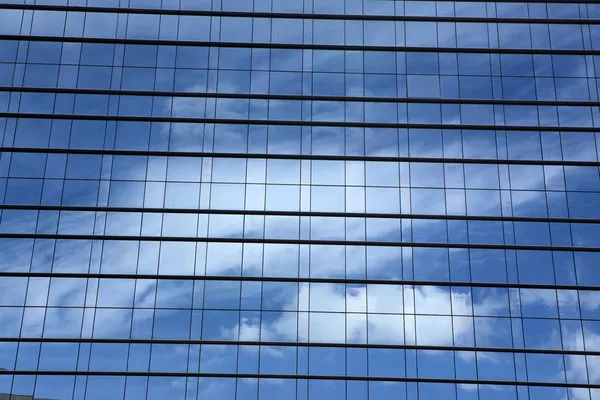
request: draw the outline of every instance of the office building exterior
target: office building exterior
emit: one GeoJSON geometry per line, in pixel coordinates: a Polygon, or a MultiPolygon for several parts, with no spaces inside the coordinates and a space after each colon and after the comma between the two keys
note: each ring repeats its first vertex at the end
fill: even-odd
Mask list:
{"type": "Polygon", "coordinates": [[[231,0],[20,0],[0,2],[0,399],[223,399],[228,400],[547,399],[600,400],[600,97],[600,6],[591,1],[558,1],[231,0]]]}

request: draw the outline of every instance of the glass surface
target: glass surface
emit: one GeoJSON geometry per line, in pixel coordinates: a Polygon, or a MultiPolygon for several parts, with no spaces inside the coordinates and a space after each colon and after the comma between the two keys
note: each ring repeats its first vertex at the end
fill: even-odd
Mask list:
{"type": "Polygon", "coordinates": [[[592,400],[600,397],[600,132],[599,93],[600,5],[582,2],[314,0],[72,0],[0,1],[0,399],[229,399],[233,400],[544,399],[592,400]]]}

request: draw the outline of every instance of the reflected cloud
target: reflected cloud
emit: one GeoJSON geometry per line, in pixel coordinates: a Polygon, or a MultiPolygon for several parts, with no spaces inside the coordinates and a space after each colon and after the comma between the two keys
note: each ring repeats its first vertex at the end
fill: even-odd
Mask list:
{"type": "MultiPolygon", "coordinates": [[[[450,345],[469,342],[474,333],[472,319],[466,318],[457,318],[453,320],[449,315],[473,316],[472,301],[468,293],[456,293],[437,287],[375,286],[353,288],[345,293],[332,285],[314,285],[300,284],[299,295],[283,307],[287,310],[295,310],[296,304],[300,304],[300,313],[286,311],[282,317],[263,325],[262,329],[253,321],[244,320],[239,326],[223,332],[224,337],[241,340],[278,341],[276,340],[325,343],[366,343],[389,344],[450,345]],[[342,314],[325,314],[325,312],[338,312],[342,314]],[[303,309],[309,304],[310,310],[303,309]],[[368,314],[366,309],[368,303],[368,314]]],[[[494,315],[495,311],[504,306],[490,297],[476,306],[483,315],[494,315]]],[[[491,325],[478,325],[479,333],[485,336],[493,336],[494,332],[491,325]]]]}
{"type": "MultiPolygon", "coordinates": [[[[552,254],[391,247],[162,241],[161,237],[344,240],[360,241],[598,246],[596,225],[572,225],[418,219],[272,216],[139,212],[25,211],[0,210],[0,232],[151,236],[156,241],[4,239],[0,242],[0,271],[59,272],[198,276],[197,280],[46,278],[0,278],[0,337],[197,339],[260,342],[334,343],[593,350],[600,346],[599,295],[595,291],[471,288],[393,284],[402,280],[595,284],[597,256],[575,254],[569,261],[552,254]],[[289,277],[387,279],[391,284],[333,284],[202,280],[203,276],[289,277]]],[[[286,154],[351,155],[524,160],[520,164],[263,159],[3,153],[0,163],[0,194],[7,204],[81,205],[194,209],[485,216],[593,217],[600,183],[597,167],[525,165],[532,160],[598,161],[598,133],[578,132],[350,128],[228,124],[26,120],[8,121],[2,138],[5,146],[286,154]]],[[[117,14],[34,11],[31,24],[15,24],[25,14],[18,10],[0,10],[0,34],[57,36],[57,42],[31,42],[21,78],[24,86],[193,92],[448,99],[594,101],[588,86],[595,73],[585,56],[322,50],[80,44],[57,45],[61,37],[146,39],[297,44],[538,49],[582,49],[579,25],[500,23],[491,36],[486,23],[447,24],[425,21],[410,22],[315,20],[308,31],[301,20],[131,14],[124,21],[117,14]]],[[[449,124],[593,127],[598,117],[592,107],[431,103],[317,100],[269,100],[186,97],[119,96],[117,107],[110,96],[22,93],[19,112],[208,118],[296,121],[449,124]]],[[[231,345],[153,345],[147,361],[132,369],[174,372],[267,371],[299,373],[304,349],[311,353],[310,373],[348,373],[349,358],[340,358],[334,348],[289,349],[284,346],[244,346],[240,352],[231,345]]],[[[270,3],[222,0],[222,10],[410,15],[457,15],[469,17],[580,18],[577,5],[546,5],[542,16],[538,8],[504,3],[490,9],[481,3],[434,4],[430,2],[385,3],[321,1],[311,5],[279,0],[270,3]]],[[[437,376],[447,370],[483,379],[517,379],[517,361],[498,353],[419,351],[417,376],[437,376]]],[[[524,359],[534,381],[600,383],[600,364],[591,356],[565,355],[544,363],[528,354],[524,359]]],[[[227,379],[207,379],[195,385],[179,378],[126,384],[163,398],[204,397],[226,398],[236,386],[227,379]]],[[[11,85],[18,54],[11,41],[0,43],[0,84],[11,85]]],[[[102,370],[118,359],[129,369],[130,346],[125,353],[90,350],[91,368],[102,370]]],[[[507,396],[504,386],[458,385],[461,392],[507,396]]],[[[38,365],[56,368],[64,352],[38,349],[38,365]]],[[[243,380],[249,391],[265,385],[286,392],[286,380],[243,380]]],[[[0,359],[8,367],[20,365],[16,349],[6,345],[0,359]]],[[[590,390],[569,389],[569,399],[591,399],[590,390]]],[[[395,362],[382,358],[381,376],[395,373],[395,362]]],[[[209,2],[181,2],[181,8],[210,9],[209,2]]],[[[0,96],[0,110],[12,111],[11,98],[0,96]]],[[[49,381],[48,388],[74,386],[74,382],[49,381]]],[[[161,7],[153,2],[132,2],[131,7],[161,7]]],[[[370,348],[366,361],[385,357],[370,348]]],[[[597,33],[593,26],[586,40],[594,43],[597,33]]]]}

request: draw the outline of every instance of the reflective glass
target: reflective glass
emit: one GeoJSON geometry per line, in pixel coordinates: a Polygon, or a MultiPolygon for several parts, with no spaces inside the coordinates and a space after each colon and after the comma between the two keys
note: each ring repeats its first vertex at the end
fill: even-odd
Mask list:
{"type": "Polygon", "coordinates": [[[592,2],[307,0],[116,0],[58,1],[0,2],[0,399],[167,399],[296,400],[481,399],[597,399],[600,372],[600,173],[599,92],[600,6],[592,2]]]}

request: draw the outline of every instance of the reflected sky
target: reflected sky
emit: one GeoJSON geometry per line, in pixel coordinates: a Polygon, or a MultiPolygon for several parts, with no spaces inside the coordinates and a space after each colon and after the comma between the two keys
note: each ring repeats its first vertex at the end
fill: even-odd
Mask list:
{"type": "MultiPolygon", "coordinates": [[[[600,294],[589,287],[600,286],[600,188],[598,114],[598,93],[596,63],[600,25],[408,21],[232,17],[0,9],[0,144],[0,338],[28,338],[24,342],[0,341],[0,367],[18,371],[62,371],[65,375],[0,375],[0,393],[26,394],[48,399],[393,399],[435,399],[595,399],[599,389],[551,387],[553,383],[600,384],[600,361],[580,351],[600,351],[600,294]],[[311,45],[392,46],[384,49],[310,49],[311,45]],[[519,54],[523,50],[582,50],[581,54],[519,54]],[[72,376],[71,371],[111,371],[115,376],[72,376]],[[35,342],[34,338],[99,340],[91,342],[35,342]],[[390,378],[386,381],[344,380],[346,376],[390,378]],[[317,375],[322,379],[290,379],[279,374],[317,375]],[[269,48],[266,44],[302,44],[309,48],[269,48]],[[165,40],[169,43],[134,44],[127,39],[165,40]],[[150,377],[117,375],[124,371],[157,373],[150,377]],[[509,381],[548,383],[530,387],[505,384],[509,381]],[[401,382],[409,378],[438,379],[430,383],[401,382]],[[44,36],[21,42],[7,35],[44,36]],[[118,43],[90,43],[92,39],[124,39],[118,43]],[[290,95],[271,101],[253,95],[290,95]],[[435,53],[435,47],[460,49],[435,53]],[[17,238],[14,234],[50,236],[17,238]],[[593,219],[569,223],[568,218],[593,219]],[[49,277],[48,273],[79,275],[49,277]]],[[[599,5],[336,0],[293,2],[281,0],[121,1],[68,1],[70,5],[135,8],[381,15],[595,19],[600,16],[599,5]]],[[[39,1],[35,4],[67,5],[66,1],[39,1]]]]}

